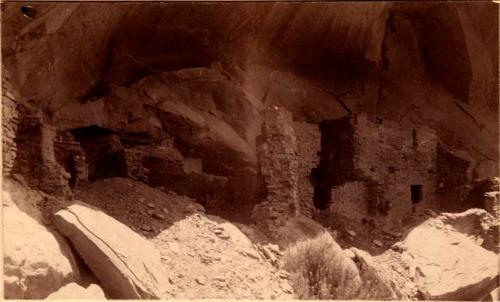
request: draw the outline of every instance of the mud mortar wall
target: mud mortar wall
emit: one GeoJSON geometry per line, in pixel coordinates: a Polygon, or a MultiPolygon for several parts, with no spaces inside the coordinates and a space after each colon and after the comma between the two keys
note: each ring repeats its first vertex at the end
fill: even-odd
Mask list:
{"type": "Polygon", "coordinates": [[[467,199],[472,179],[471,174],[472,174],[470,164],[467,160],[445,149],[445,147],[440,145],[437,151],[437,175],[438,189],[437,194],[438,206],[440,210],[451,211],[464,210],[467,206],[467,199]]]}
{"type": "Polygon", "coordinates": [[[56,128],[46,123],[43,118],[41,112],[34,108],[23,104],[18,104],[19,121],[15,141],[17,148],[16,160],[11,172],[22,176],[30,187],[37,188],[47,193],[62,196],[68,196],[72,194],[68,184],[70,176],[56,160],[54,145],[57,134],[56,128]]]}
{"type": "Polygon", "coordinates": [[[17,105],[10,82],[5,70],[4,69],[2,80],[2,172],[4,177],[10,175],[15,163],[17,151],[15,140],[19,120],[18,118],[17,105]]]}
{"type": "Polygon", "coordinates": [[[332,197],[332,202],[329,210],[334,213],[342,216],[357,223],[361,222],[361,220],[369,215],[367,206],[368,192],[367,184],[362,181],[354,181],[350,182],[347,182],[342,185],[332,187],[331,193],[332,197]]]}
{"type": "Polygon", "coordinates": [[[278,107],[273,107],[264,112],[263,117],[263,127],[262,135],[260,139],[261,143],[257,148],[261,171],[267,193],[267,197],[265,201],[255,206],[253,213],[256,221],[263,224],[270,229],[274,226],[282,226],[288,218],[296,216],[299,211],[298,196],[298,180],[297,173],[298,169],[297,144],[295,133],[293,126],[292,114],[286,110],[278,107]]]}
{"type": "Polygon", "coordinates": [[[328,208],[331,201],[331,188],[336,185],[340,185],[354,177],[352,173],[354,168],[353,143],[353,130],[348,117],[340,119],[324,121],[320,123],[321,139],[320,161],[317,168],[313,170],[313,177],[315,181],[314,204],[316,208],[323,210],[328,208]]]}
{"type": "Polygon", "coordinates": [[[431,129],[425,128],[414,129],[402,127],[392,122],[385,122],[378,124],[371,122],[364,114],[356,117],[354,121],[355,135],[355,170],[359,179],[367,178],[379,183],[382,195],[378,197],[377,209],[383,214],[389,214],[396,219],[403,214],[411,212],[414,205],[411,198],[411,185],[422,185],[422,200],[418,203],[433,206],[435,200],[437,140],[437,136],[431,129]]]}
{"type": "Polygon", "coordinates": [[[379,217],[381,221],[386,222],[390,225],[398,225],[402,215],[411,213],[416,204],[426,204],[434,207],[436,184],[436,169],[437,137],[432,130],[424,127],[418,129],[404,128],[392,122],[381,122],[377,123],[370,121],[366,115],[362,114],[347,118],[322,123],[322,139],[321,162],[317,172],[319,176],[319,185],[316,190],[318,200],[325,206],[325,196],[319,195],[329,193],[327,207],[332,213],[347,216],[360,222],[363,217],[372,216],[379,217]],[[421,186],[422,190],[421,200],[413,201],[411,193],[412,185],[421,186]],[[356,213],[355,217],[348,213],[356,213]]]}
{"type": "Polygon", "coordinates": [[[55,142],[55,157],[59,164],[70,174],[69,185],[72,189],[76,189],[82,184],[88,182],[88,168],[85,154],[79,142],[75,141],[74,136],[68,132],[61,132],[55,142]]]}
{"type": "Polygon", "coordinates": [[[294,127],[297,143],[298,169],[298,195],[301,213],[306,216],[311,217],[314,209],[313,199],[314,197],[314,181],[311,174],[314,168],[316,168],[320,160],[319,154],[321,147],[321,133],[317,124],[313,124],[301,122],[294,122],[294,127]]]}

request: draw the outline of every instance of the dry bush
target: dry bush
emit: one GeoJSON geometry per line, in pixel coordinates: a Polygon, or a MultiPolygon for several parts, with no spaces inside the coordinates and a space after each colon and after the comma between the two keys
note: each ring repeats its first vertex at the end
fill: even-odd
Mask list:
{"type": "Polygon", "coordinates": [[[353,298],[359,288],[361,282],[354,263],[344,256],[341,248],[328,233],[324,232],[313,239],[309,239],[298,243],[288,248],[284,257],[285,269],[289,271],[292,275],[291,280],[298,298],[305,299],[344,299],[353,298]]]}

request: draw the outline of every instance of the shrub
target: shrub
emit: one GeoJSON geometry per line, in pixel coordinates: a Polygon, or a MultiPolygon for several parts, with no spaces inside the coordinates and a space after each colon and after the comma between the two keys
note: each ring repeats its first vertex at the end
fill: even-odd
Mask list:
{"type": "Polygon", "coordinates": [[[344,256],[341,248],[328,233],[325,232],[312,239],[309,239],[298,243],[288,248],[284,256],[285,269],[291,273],[292,286],[300,299],[346,299],[354,297],[360,286],[361,282],[355,264],[344,256]]]}

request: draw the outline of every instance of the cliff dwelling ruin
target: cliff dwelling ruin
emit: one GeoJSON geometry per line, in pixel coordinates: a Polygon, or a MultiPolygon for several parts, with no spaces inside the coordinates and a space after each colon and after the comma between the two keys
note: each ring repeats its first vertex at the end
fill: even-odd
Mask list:
{"type": "Polygon", "coordinates": [[[114,299],[340,299],[396,300],[498,300],[499,202],[498,3],[488,2],[198,2],[2,2],[2,151],[5,297],[14,299],[79,298],[114,299]]]}

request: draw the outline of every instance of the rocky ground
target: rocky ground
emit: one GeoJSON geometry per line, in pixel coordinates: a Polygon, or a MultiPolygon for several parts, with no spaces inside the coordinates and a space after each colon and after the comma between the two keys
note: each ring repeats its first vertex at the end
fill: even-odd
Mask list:
{"type": "Polygon", "coordinates": [[[169,280],[175,289],[174,296],[189,299],[207,298],[216,299],[293,299],[293,290],[288,281],[288,275],[286,271],[280,270],[277,261],[281,254],[278,247],[274,246],[270,253],[264,253],[233,225],[228,222],[216,217],[195,213],[175,223],[172,227],[158,235],[153,241],[161,254],[162,262],[167,271],[171,272],[169,280]]]}
{"type": "Polygon", "coordinates": [[[112,178],[101,180],[81,188],[77,198],[87,203],[97,206],[113,217],[150,239],[161,253],[162,262],[169,274],[169,281],[173,287],[172,297],[187,298],[232,298],[239,299],[262,298],[291,298],[292,290],[286,279],[286,273],[281,272],[271,260],[266,258],[239,229],[232,224],[218,217],[205,214],[203,207],[189,198],[172,193],[166,193],[157,188],[152,188],[142,183],[124,178],[112,178]]]}
{"type": "MultiPolygon", "coordinates": [[[[159,252],[158,259],[167,275],[168,291],[161,297],[188,299],[192,298],[277,299],[293,299],[293,290],[288,282],[289,274],[281,269],[279,259],[282,253],[277,245],[266,245],[254,244],[234,225],[218,217],[205,214],[203,207],[186,197],[166,193],[133,180],[115,178],[96,182],[81,189],[77,197],[90,205],[97,206],[106,213],[131,227],[126,233],[134,233],[131,229],[135,230],[159,252]]],[[[91,273],[85,279],[92,278],[93,282],[85,281],[80,275],[76,261],[72,255],[72,250],[52,225],[48,229],[40,223],[41,217],[37,203],[44,200],[44,194],[23,188],[18,182],[7,180],[4,184],[4,212],[8,213],[4,228],[11,234],[14,229],[21,233],[16,238],[26,238],[25,232],[38,235],[39,241],[30,241],[29,245],[10,240],[6,248],[6,292],[9,297],[26,298],[45,298],[54,299],[68,297],[79,298],[83,297],[96,298],[101,295],[94,284],[96,280],[91,273]],[[23,268],[21,277],[15,271],[17,264],[25,262],[29,265],[48,267],[48,271],[43,273],[39,270],[32,271],[45,283],[43,287],[34,282],[29,271],[23,268]],[[65,256],[55,256],[56,251],[62,243],[65,256]],[[29,215],[19,210],[13,199],[20,202],[23,209],[29,211],[29,215]],[[39,258],[33,258],[29,252],[37,251],[39,258]],[[36,229],[28,228],[27,221],[36,229]],[[77,282],[60,287],[70,281],[77,282]],[[56,249],[52,252],[47,246],[56,249]],[[15,192],[11,197],[10,191],[15,192]],[[54,281],[48,282],[47,278],[54,281]]],[[[101,220],[95,232],[103,232],[102,228],[109,228],[113,233],[115,222],[106,223],[101,220]]],[[[83,248],[84,252],[79,252],[87,263],[86,255],[93,254],[83,248]]],[[[138,241],[124,243],[139,246],[138,241]]],[[[145,253],[142,257],[149,258],[145,253]]],[[[48,220],[47,225],[53,224],[48,220]]],[[[104,234],[98,237],[105,238],[104,234]]]]}
{"type": "MultiPolygon", "coordinates": [[[[251,225],[236,225],[219,217],[206,214],[202,206],[185,197],[163,191],[129,179],[111,178],[92,183],[80,189],[75,200],[48,208],[40,207],[47,196],[43,193],[25,188],[17,181],[7,179],[4,183],[3,204],[5,216],[4,227],[9,234],[20,233],[14,238],[39,238],[37,241],[15,241],[10,236],[5,247],[5,283],[7,297],[50,299],[84,297],[92,298],[135,297],[241,299],[290,299],[297,298],[290,273],[284,270],[283,255],[288,251],[274,244],[251,225]],[[55,219],[47,220],[41,218],[48,215],[48,209],[56,213],[55,219]],[[61,234],[72,242],[71,247],[61,234]]],[[[495,230],[498,226],[490,214],[478,209],[458,214],[445,214],[429,216],[423,222],[404,233],[401,239],[376,257],[341,240],[344,251],[337,247],[338,255],[347,261],[352,261],[361,283],[372,284],[362,286],[366,298],[389,294],[387,287],[396,290],[387,297],[407,299],[474,299],[483,298],[497,287],[498,277],[496,268],[498,243],[488,230],[495,230]]],[[[347,232],[336,231],[337,237],[357,237],[347,232]]]]}

